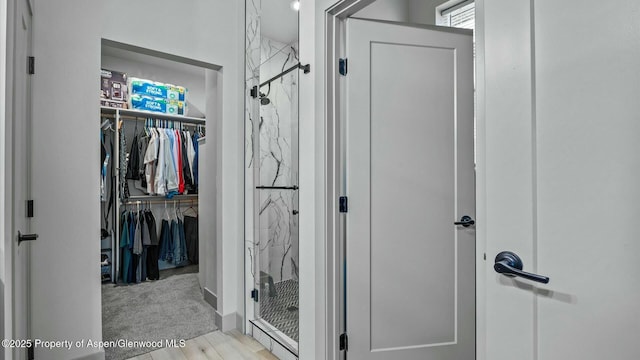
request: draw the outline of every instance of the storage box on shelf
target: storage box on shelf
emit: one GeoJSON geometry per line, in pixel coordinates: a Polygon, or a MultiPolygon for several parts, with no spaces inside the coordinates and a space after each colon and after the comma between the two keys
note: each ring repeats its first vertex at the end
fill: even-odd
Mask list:
{"type": "Polygon", "coordinates": [[[122,108],[126,109],[128,106],[128,81],[126,73],[105,69],[101,69],[101,87],[100,100],[101,106],[116,108],[122,108]]]}

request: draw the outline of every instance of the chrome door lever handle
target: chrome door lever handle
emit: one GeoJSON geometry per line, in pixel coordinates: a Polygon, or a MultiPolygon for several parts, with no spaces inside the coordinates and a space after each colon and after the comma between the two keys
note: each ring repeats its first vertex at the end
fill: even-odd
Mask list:
{"type": "Polygon", "coordinates": [[[495,259],[494,270],[497,272],[510,277],[518,276],[529,280],[546,284],[550,281],[549,277],[522,271],[523,267],[523,262],[517,254],[509,251],[503,251],[498,254],[495,259]]]}

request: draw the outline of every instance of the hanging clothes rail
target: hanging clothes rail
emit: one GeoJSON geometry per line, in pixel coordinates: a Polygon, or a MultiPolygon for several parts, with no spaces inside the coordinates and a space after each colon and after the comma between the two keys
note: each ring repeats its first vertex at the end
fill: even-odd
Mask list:
{"type": "Polygon", "coordinates": [[[187,124],[197,124],[202,125],[206,124],[205,119],[185,116],[158,113],[125,109],[116,109],[104,107],[101,107],[101,116],[106,117],[106,116],[117,117],[120,119],[144,121],[149,119],[166,121],[181,122],[187,124]]]}
{"type": "Polygon", "coordinates": [[[175,202],[181,203],[185,203],[198,202],[197,194],[193,196],[187,195],[181,195],[175,197],[171,199],[164,197],[141,197],[143,196],[138,197],[132,196],[126,201],[122,202],[123,205],[135,205],[139,203],[141,204],[146,203],[159,204],[175,202]]]}
{"type": "MultiPolygon", "coordinates": [[[[122,203],[122,205],[136,205],[141,204],[139,205],[152,204],[168,204],[173,202],[175,201],[171,199],[162,200],[160,199],[156,199],[152,200],[133,200],[127,201],[122,203]]],[[[182,205],[187,204],[194,204],[198,203],[198,199],[184,199],[180,200],[175,200],[178,204],[182,205]]]]}

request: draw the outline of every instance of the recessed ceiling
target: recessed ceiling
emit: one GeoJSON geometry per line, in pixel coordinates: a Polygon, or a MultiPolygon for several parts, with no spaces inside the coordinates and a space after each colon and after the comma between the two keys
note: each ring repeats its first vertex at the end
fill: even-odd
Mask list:
{"type": "Polygon", "coordinates": [[[261,36],[269,38],[287,44],[294,42],[298,40],[298,11],[294,11],[291,6],[292,0],[261,0],[261,36]]]}

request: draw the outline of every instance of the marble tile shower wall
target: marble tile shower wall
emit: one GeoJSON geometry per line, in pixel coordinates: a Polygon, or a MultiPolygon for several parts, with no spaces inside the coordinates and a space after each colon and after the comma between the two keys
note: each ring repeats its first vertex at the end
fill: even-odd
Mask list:
{"type": "MultiPolygon", "coordinates": [[[[293,279],[298,280],[298,229],[297,216],[293,214],[293,210],[297,210],[297,191],[285,190],[254,190],[256,185],[275,186],[286,186],[297,185],[298,161],[298,108],[297,71],[294,71],[260,90],[269,98],[270,104],[260,106],[260,101],[250,97],[247,91],[246,112],[246,184],[245,191],[246,217],[245,228],[247,250],[252,261],[258,255],[260,264],[259,268],[253,268],[254,280],[256,287],[260,285],[259,272],[269,273],[275,282],[293,279]]],[[[246,73],[247,90],[251,88],[298,63],[297,44],[285,44],[260,36],[260,0],[249,0],[247,4],[246,73]]]]}
{"type": "MultiPolygon", "coordinates": [[[[267,105],[260,105],[259,142],[259,177],[261,185],[272,186],[290,186],[298,184],[298,71],[294,71],[260,89],[270,101],[267,105]]],[[[258,202],[260,269],[270,274],[275,282],[298,278],[298,216],[293,214],[297,208],[298,192],[290,190],[261,190],[258,202]]],[[[260,81],[265,81],[298,63],[297,43],[285,44],[262,37],[261,52],[260,81]]]]}

